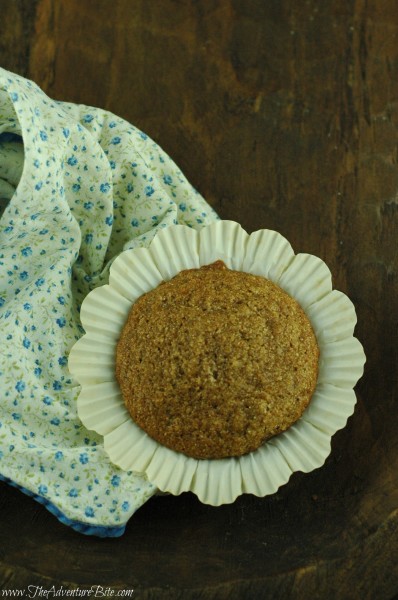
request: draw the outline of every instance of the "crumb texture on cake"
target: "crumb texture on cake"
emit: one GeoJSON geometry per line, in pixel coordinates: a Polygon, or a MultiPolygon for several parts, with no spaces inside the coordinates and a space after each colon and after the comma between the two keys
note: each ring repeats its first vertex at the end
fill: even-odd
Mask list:
{"type": "Polygon", "coordinates": [[[116,376],[126,405],[134,421],[156,441],[174,450],[199,459],[240,456],[256,449],[271,437],[289,428],[302,414],[309,403],[317,382],[319,349],[310,322],[299,304],[278,286],[263,277],[228,269],[220,260],[205,267],[184,271],[143,296],[133,305],[119,339],[116,352],[116,376]]]}

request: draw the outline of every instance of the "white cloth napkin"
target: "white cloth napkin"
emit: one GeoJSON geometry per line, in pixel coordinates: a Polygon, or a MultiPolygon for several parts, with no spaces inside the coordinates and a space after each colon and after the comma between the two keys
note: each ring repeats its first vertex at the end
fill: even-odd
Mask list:
{"type": "Polygon", "coordinates": [[[0,473],[2,478],[40,501],[63,522],[84,533],[105,536],[121,535],[129,518],[157,489],[142,476],[121,471],[109,461],[100,436],[84,428],[77,415],[76,402],[80,387],[68,372],[67,359],[70,348],[83,332],[79,318],[80,305],[89,291],[107,282],[110,263],[123,250],[148,244],[159,229],[174,223],[184,223],[197,229],[215,220],[216,214],[188,182],[168,156],[146,135],[125,121],[106,111],[81,105],[53,101],[32,82],[0,68],[0,446],[0,473]]]}

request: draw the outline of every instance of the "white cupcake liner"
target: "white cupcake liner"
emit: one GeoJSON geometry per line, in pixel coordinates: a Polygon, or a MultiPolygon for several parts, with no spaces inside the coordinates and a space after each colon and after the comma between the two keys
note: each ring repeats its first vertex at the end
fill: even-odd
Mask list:
{"type": "Polygon", "coordinates": [[[274,493],[296,471],[308,472],[323,465],[331,450],[331,437],[345,425],[355,406],[356,398],[353,388],[363,372],[365,357],[362,346],[353,335],[356,319],[354,307],[345,295],[332,289],[330,271],[322,260],[309,254],[295,254],[287,240],[275,231],[261,230],[249,235],[234,221],[218,221],[198,231],[182,225],[171,226],[159,232],[148,248],[126,250],[111,265],[109,284],[94,290],[84,300],[81,311],[81,320],[86,333],[73,347],[69,359],[69,369],[82,386],[78,401],[78,413],[85,426],[104,436],[104,447],[111,461],[122,469],[144,473],[159,490],[177,495],[186,491],[194,492],[202,502],[216,506],[232,502],[243,492],[263,496],[274,493]],[[212,263],[221,259],[229,268],[264,276],[276,283],[299,302],[312,324],[320,350],[318,381],[312,400],[300,419],[286,431],[272,438],[255,451],[241,457],[216,460],[197,460],[171,450],[156,442],[134,423],[124,404],[115,376],[115,347],[132,305],[140,296],[184,270],[212,263]]]}

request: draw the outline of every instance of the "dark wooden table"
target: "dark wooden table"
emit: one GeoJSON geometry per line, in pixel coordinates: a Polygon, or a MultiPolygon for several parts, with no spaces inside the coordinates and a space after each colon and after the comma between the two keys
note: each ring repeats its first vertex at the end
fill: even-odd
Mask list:
{"type": "Polygon", "coordinates": [[[131,520],[123,538],[108,540],[83,537],[62,525],[42,507],[3,483],[0,487],[0,584],[5,590],[33,585],[70,589],[100,585],[116,591],[134,589],[134,599],[236,599],[240,598],[390,600],[398,593],[398,431],[397,363],[398,291],[398,4],[393,0],[1,0],[0,65],[35,80],[51,97],[104,107],[128,119],[155,139],[173,158],[222,218],[238,220],[249,232],[262,227],[276,229],[288,238],[297,252],[310,252],[324,259],[332,271],[335,287],[350,295],[358,314],[357,334],[368,356],[365,374],[357,387],[358,405],[346,428],[334,437],[331,455],[324,467],[307,475],[297,474],[273,496],[262,499],[244,495],[232,505],[215,508],[202,505],[192,496],[152,498],[131,520]]]}

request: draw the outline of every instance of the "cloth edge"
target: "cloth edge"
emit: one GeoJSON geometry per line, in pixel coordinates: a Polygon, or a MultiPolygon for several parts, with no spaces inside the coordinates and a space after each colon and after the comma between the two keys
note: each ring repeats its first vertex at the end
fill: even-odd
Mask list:
{"type": "Polygon", "coordinates": [[[26,488],[18,484],[9,478],[0,473],[0,480],[9,485],[17,489],[41,504],[63,524],[70,527],[75,531],[81,534],[99,537],[102,538],[113,538],[122,536],[125,533],[126,523],[120,526],[114,526],[92,525],[66,517],[50,500],[32,492],[26,488]]]}

